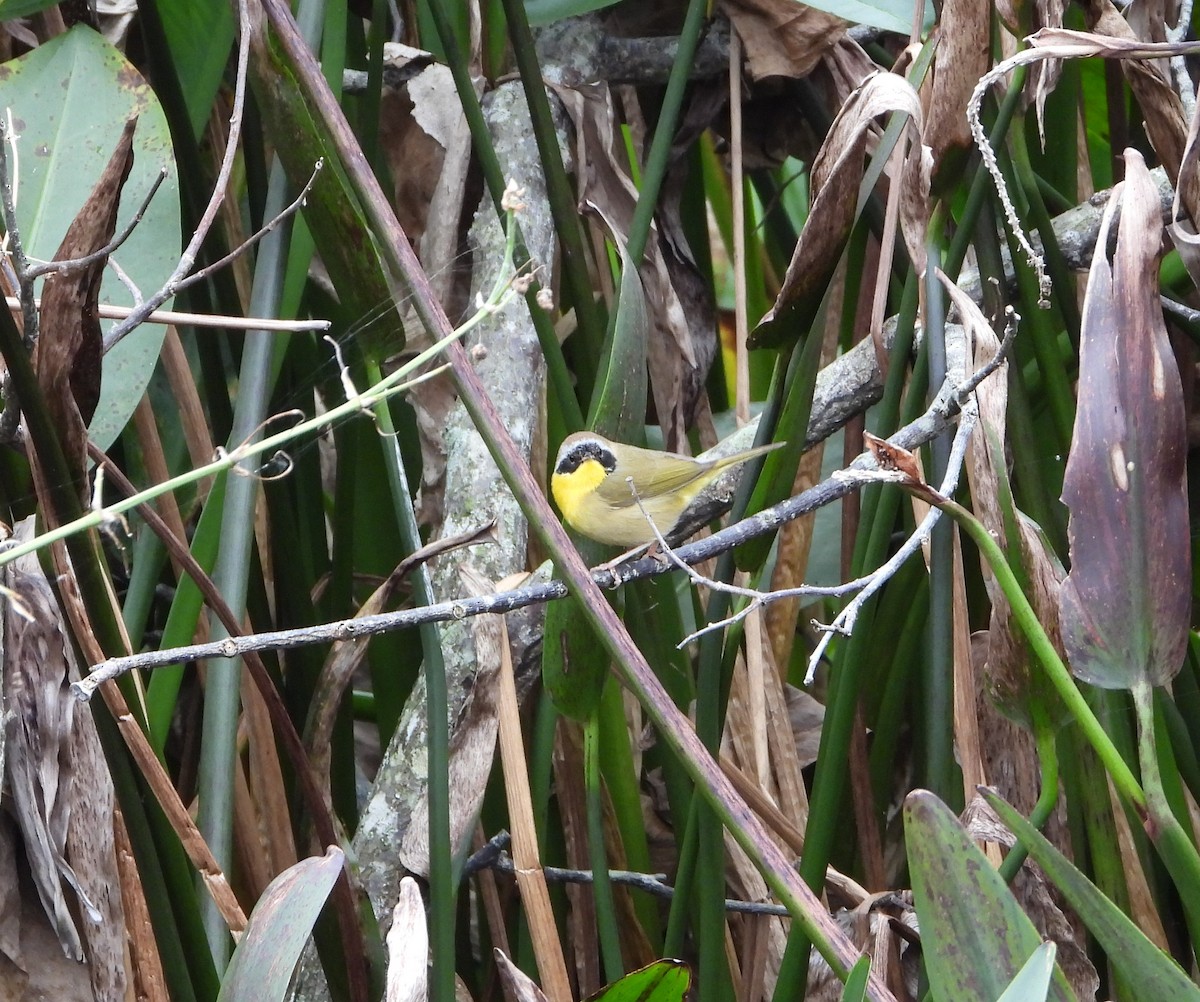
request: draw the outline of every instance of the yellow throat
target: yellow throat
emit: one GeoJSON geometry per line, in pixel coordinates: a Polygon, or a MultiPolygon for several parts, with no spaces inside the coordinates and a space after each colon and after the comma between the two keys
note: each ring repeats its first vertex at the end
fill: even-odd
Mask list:
{"type": "Polygon", "coordinates": [[[608,473],[602,464],[594,459],[585,459],[575,470],[565,474],[553,474],[551,480],[551,491],[557,505],[566,521],[574,525],[578,524],[581,507],[587,498],[607,477],[608,473]]]}

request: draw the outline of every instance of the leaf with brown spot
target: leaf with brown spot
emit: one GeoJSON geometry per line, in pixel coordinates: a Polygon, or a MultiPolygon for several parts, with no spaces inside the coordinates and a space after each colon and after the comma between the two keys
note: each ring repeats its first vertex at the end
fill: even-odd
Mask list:
{"type": "MultiPolygon", "coordinates": [[[[99,400],[101,375],[102,341],[98,312],[98,302],[106,257],[66,272],[52,272],[47,278],[43,289],[40,333],[33,356],[40,388],[63,441],[64,450],[82,485],[86,466],[86,428],[99,400]]],[[[137,118],[128,119],[111,159],[63,239],[53,260],[68,261],[87,257],[103,248],[114,237],[120,194],[133,163],[132,141],[137,118]]]]}
{"type": "Polygon", "coordinates": [[[1107,688],[1127,688],[1140,680],[1162,685],[1176,675],[1185,655],[1191,606],[1189,528],[1185,473],[1186,425],[1180,378],[1162,317],[1158,291],[1158,259],[1161,237],[1158,194],[1140,154],[1129,149],[1125,154],[1126,180],[1108,204],[1088,283],[1081,332],[1079,401],[1062,496],[1070,511],[1069,533],[1072,568],[1059,597],[1063,637],[1074,675],[1107,688]],[[1119,207],[1121,218],[1113,264],[1106,258],[1107,235],[1119,207]]]}

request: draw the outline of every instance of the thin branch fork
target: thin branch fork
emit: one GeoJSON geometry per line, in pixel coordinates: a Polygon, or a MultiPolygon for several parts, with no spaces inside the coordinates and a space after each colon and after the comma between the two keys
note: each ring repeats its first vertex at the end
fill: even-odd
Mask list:
{"type": "Polygon", "coordinates": [[[48,261],[37,264],[29,264],[20,275],[22,281],[31,281],[45,274],[51,273],[66,274],[86,268],[99,261],[105,260],[126,241],[143,218],[149,205],[167,176],[167,167],[162,167],[138,209],[125,227],[104,246],[82,258],[68,260],[48,261]]]}

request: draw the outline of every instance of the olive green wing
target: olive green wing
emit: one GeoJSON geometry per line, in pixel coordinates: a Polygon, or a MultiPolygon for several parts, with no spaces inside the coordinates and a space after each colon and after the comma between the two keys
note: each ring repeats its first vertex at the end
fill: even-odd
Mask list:
{"type": "MultiPolygon", "coordinates": [[[[654,453],[647,450],[638,450],[648,456],[638,456],[637,469],[634,480],[638,496],[645,501],[682,489],[709,472],[711,468],[690,458],[667,453],[654,453]]],[[[621,465],[597,487],[597,495],[603,502],[613,508],[631,507],[635,505],[634,493],[626,478],[631,474],[622,471],[621,465]]]]}

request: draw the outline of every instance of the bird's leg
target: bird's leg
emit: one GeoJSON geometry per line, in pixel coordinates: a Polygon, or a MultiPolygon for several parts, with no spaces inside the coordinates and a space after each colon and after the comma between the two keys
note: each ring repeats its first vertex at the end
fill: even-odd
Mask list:
{"type": "Polygon", "coordinates": [[[613,571],[619,566],[631,560],[644,555],[657,557],[661,559],[657,540],[646,543],[640,544],[610,560],[596,566],[593,570],[613,571]]]}

